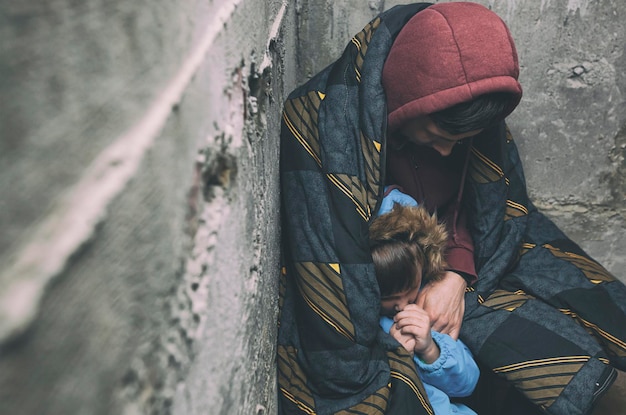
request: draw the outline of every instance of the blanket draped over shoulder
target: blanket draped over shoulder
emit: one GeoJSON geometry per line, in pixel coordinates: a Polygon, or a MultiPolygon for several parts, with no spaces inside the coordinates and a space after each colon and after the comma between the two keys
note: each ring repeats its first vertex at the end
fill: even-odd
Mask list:
{"type": "MultiPolygon", "coordinates": [[[[434,414],[409,354],[379,327],[379,294],[369,249],[368,224],[379,204],[385,179],[386,109],[381,74],[385,58],[397,33],[410,18],[429,4],[420,3],[395,7],[377,17],[352,39],[339,59],[289,95],[284,107],[281,140],[281,179],[283,230],[283,266],[280,281],[280,308],[277,358],[280,414],[434,414]]],[[[514,142],[503,123],[474,139],[463,201],[474,242],[478,281],[466,294],[466,312],[461,337],[483,365],[504,377],[536,404],[553,414],[585,414],[616,377],[614,367],[626,370],[626,288],[571,241],[528,200],[522,168],[514,142]]]]}

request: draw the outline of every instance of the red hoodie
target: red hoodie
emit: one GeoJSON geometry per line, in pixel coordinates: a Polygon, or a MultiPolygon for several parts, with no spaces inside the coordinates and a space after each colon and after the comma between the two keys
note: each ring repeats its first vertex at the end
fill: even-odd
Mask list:
{"type": "Polygon", "coordinates": [[[401,149],[393,149],[393,138],[389,137],[390,147],[387,152],[388,168],[387,172],[388,182],[399,185],[405,193],[409,194],[431,213],[436,212],[441,223],[445,223],[450,236],[448,241],[446,259],[450,269],[461,274],[470,283],[474,282],[476,278],[473,255],[474,250],[472,240],[466,225],[465,216],[460,205],[463,188],[461,184],[464,180],[467,163],[468,145],[457,146],[449,157],[443,157],[436,151],[427,147],[421,147],[410,144],[401,149]]]}
{"type": "Polygon", "coordinates": [[[393,44],[383,69],[383,84],[386,94],[388,110],[388,147],[387,155],[388,183],[397,184],[432,212],[437,212],[440,219],[447,224],[450,235],[447,259],[451,269],[464,275],[470,282],[476,279],[473,256],[473,245],[460,204],[468,158],[469,145],[457,146],[449,157],[444,157],[431,148],[409,144],[399,150],[392,134],[409,120],[445,109],[462,102],[470,101],[484,94],[496,92],[509,92],[512,98],[503,118],[516,108],[523,92],[518,81],[519,69],[516,49],[508,29],[503,21],[496,14],[479,4],[466,2],[436,4],[416,14],[401,30],[393,44]]]}

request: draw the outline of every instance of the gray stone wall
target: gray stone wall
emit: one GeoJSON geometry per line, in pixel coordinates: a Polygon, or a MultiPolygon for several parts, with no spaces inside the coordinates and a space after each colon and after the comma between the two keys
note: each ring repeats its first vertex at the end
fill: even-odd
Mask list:
{"type": "MultiPolygon", "coordinates": [[[[0,0],[0,304],[0,414],[270,414],[276,411],[274,365],[279,228],[278,141],[281,103],[288,92],[337,57],[353,34],[379,12],[401,2],[377,0],[240,0],[134,1],[0,0]]],[[[625,215],[624,211],[626,138],[624,28],[625,4],[617,0],[480,1],[502,15],[511,28],[519,49],[525,97],[509,122],[523,155],[532,199],[587,250],[623,279],[625,215]]]]}
{"type": "Polygon", "coordinates": [[[295,57],[294,10],[286,1],[93,1],[56,0],[19,2],[2,0],[0,18],[0,226],[0,414],[259,414],[275,412],[274,350],[279,256],[278,132],[285,80],[293,79],[295,57]]]}

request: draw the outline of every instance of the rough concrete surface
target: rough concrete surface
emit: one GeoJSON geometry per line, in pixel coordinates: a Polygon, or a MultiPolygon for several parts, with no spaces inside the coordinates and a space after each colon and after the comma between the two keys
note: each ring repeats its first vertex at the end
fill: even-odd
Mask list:
{"type": "Polygon", "coordinates": [[[521,69],[520,79],[524,88],[524,97],[519,108],[510,118],[510,126],[518,144],[524,165],[531,197],[562,229],[619,278],[626,282],[624,268],[626,257],[622,248],[626,244],[626,221],[624,175],[624,129],[626,125],[626,108],[625,83],[626,66],[624,44],[626,30],[620,20],[626,13],[626,4],[618,1],[528,1],[484,2],[505,18],[517,43],[521,69]]]}
{"type": "Polygon", "coordinates": [[[109,2],[56,0],[21,3],[3,1],[0,17],[0,127],[0,223],[0,414],[259,414],[275,412],[274,353],[278,263],[278,133],[286,70],[284,63],[294,62],[293,10],[286,1],[109,2]]]}
{"type": "MultiPolygon", "coordinates": [[[[274,366],[279,232],[278,143],[281,103],[288,92],[336,58],[354,33],[379,12],[402,2],[385,0],[236,0],[136,1],[0,0],[0,327],[0,414],[271,414],[276,412],[274,366]]],[[[525,97],[509,122],[525,162],[531,197],[571,236],[619,277],[624,279],[626,139],[624,25],[626,3],[615,0],[479,1],[504,16],[518,45],[525,97]]]]}

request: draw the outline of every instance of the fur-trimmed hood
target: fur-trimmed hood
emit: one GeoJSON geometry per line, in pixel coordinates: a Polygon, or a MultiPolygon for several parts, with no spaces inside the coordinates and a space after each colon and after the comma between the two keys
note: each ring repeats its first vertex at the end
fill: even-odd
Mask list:
{"type": "Polygon", "coordinates": [[[424,254],[425,262],[422,266],[424,282],[440,278],[441,274],[446,269],[446,263],[444,257],[448,235],[444,225],[438,224],[436,215],[430,215],[423,206],[406,206],[396,203],[391,212],[377,217],[370,223],[370,244],[373,249],[381,245],[401,241],[417,245],[424,254]]]}

